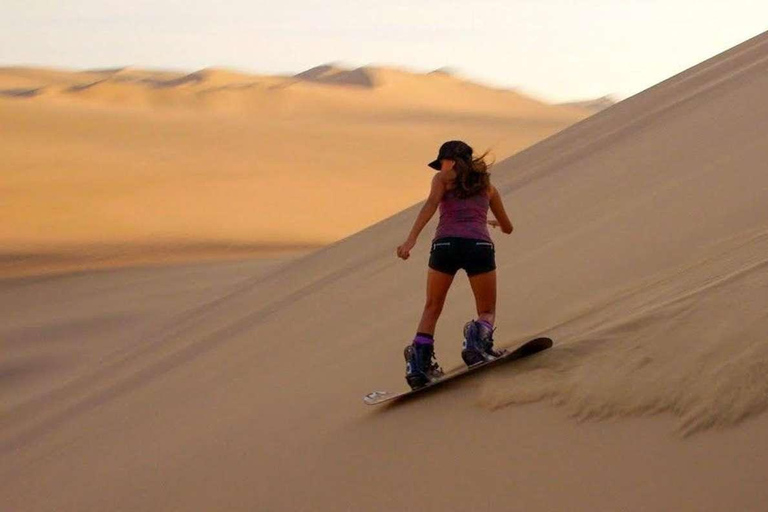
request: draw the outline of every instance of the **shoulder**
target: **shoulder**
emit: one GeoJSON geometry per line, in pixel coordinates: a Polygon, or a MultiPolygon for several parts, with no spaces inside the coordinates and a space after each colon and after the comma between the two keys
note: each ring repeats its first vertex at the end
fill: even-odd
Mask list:
{"type": "Polygon", "coordinates": [[[450,189],[451,182],[445,179],[441,173],[436,173],[432,179],[432,188],[438,188],[442,190],[442,191],[446,191],[450,189]]]}
{"type": "Polygon", "coordinates": [[[432,179],[430,193],[427,200],[435,204],[440,203],[447,189],[446,184],[440,174],[435,174],[432,179]]]}
{"type": "Polygon", "coordinates": [[[489,186],[487,190],[487,194],[489,198],[490,199],[494,198],[498,193],[497,189],[491,184],[489,184],[489,186]]]}

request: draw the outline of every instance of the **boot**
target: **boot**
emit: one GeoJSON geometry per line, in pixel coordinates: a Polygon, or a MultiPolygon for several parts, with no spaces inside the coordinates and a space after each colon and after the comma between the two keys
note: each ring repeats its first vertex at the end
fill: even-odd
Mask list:
{"type": "Polygon", "coordinates": [[[493,348],[493,340],[492,335],[496,328],[489,328],[485,325],[474,320],[471,320],[464,325],[464,338],[462,354],[462,358],[467,365],[470,366],[483,362],[490,361],[499,357],[504,354],[504,351],[498,351],[493,348]]]}
{"type": "Polygon", "coordinates": [[[434,344],[411,344],[405,347],[404,354],[406,362],[406,380],[412,389],[421,387],[443,376],[443,371],[435,359],[434,348],[434,344]]]}

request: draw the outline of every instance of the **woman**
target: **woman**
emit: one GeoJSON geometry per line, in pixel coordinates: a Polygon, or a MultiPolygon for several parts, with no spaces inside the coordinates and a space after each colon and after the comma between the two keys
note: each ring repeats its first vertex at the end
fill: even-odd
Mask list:
{"type": "Polygon", "coordinates": [[[406,241],[397,248],[397,255],[404,260],[408,259],[420,233],[440,206],[440,218],[430,253],[426,304],[413,342],[405,348],[406,380],[412,388],[420,387],[441,376],[443,371],[434,359],[434,331],[448,291],[458,269],[465,268],[475,297],[478,319],[469,321],[464,327],[463,360],[468,365],[495,358],[503,353],[494,350],[492,336],[494,329],[496,295],[495,248],[486,226],[499,227],[506,234],[513,232],[513,226],[506,213],[499,193],[491,184],[484,158],[487,153],[474,158],[472,147],[461,141],[448,141],[441,146],[436,160],[427,165],[440,172],[433,177],[430,194],[420,212],[406,241]],[[497,220],[486,220],[489,207],[497,220]]]}

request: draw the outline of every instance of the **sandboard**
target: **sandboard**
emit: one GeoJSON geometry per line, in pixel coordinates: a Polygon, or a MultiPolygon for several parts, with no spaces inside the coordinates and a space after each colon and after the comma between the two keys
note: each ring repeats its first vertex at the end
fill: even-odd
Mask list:
{"type": "Polygon", "coordinates": [[[399,392],[378,391],[374,391],[366,395],[363,399],[366,404],[371,405],[375,405],[413,395],[433,388],[448,381],[476,371],[500,364],[524,358],[552,347],[553,342],[550,338],[540,337],[527,342],[516,349],[512,351],[508,351],[501,356],[490,361],[478,363],[469,367],[464,366],[446,374],[441,378],[431,382],[422,387],[399,392]]]}

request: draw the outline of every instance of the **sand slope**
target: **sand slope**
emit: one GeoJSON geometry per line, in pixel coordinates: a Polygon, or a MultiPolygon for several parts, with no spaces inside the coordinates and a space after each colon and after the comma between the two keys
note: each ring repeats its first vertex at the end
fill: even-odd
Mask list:
{"type": "Polygon", "coordinates": [[[190,74],[128,68],[77,72],[28,68],[0,68],[0,194],[0,216],[8,220],[0,225],[0,277],[135,263],[265,254],[326,245],[422,200],[428,194],[428,163],[444,140],[461,136],[481,150],[491,148],[499,160],[589,115],[587,110],[545,104],[510,90],[495,90],[446,74],[417,74],[397,69],[370,67],[356,70],[324,69],[315,75],[291,77],[249,75],[224,69],[205,69],[190,74]],[[364,88],[354,81],[362,76],[370,83],[364,88]]]}
{"type": "MultiPolygon", "coordinates": [[[[402,348],[412,337],[423,301],[426,260],[434,219],[407,262],[394,255],[417,214],[419,204],[349,237],[264,274],[245,269],[235,285],[230,269],[210,269],[199,277],[210,285],[233,283],[143,333],[140,339],[75,371],[65,383],[37,372],[33,394],[21,383],[3,399],[1,497],[11,510],[642,510],[763,510],[768,496],[768,449],[765,414],[768,369],[768,179],[763,166],[768,157],[768,34],[763,34],[582,122],[500,164],[495,179],[517,228],[512,236],[495,235],[499,278],[498,343],[508,347],[542,332],[559,344],[535,359],[486,373],[396,407],[373,409],[362,406],[361,395],[371,389],[404,387],[402,348]]],[[[112,291],[97,276],[36,281],[38,301],[18,303],[12,298],[34,284],[19,281],[3,291],[3,316],[14,315],[28,336],[47,325],[44,306],[53,300],[83,301],[73,290],[94,298],[114,297],[132,278],[110,273],[112,291]]],[[[475,312],[464,273],[455,282],[436,332],[438,358],[448,368],[459,364],[460,328],[475,312]]],[[[50,364],[68,365],[62,353],[89,349],[51,328],[38,355],[51,353],[50,364]]],[[[94,317],[73,330],[93,328],[106,336],[117,328],[94,317]]],[[[146,307],[158,300],[159,285],[142,287],[146,307]]],[[[35,362],[18,357],[18,372],[35,362]]]]}

